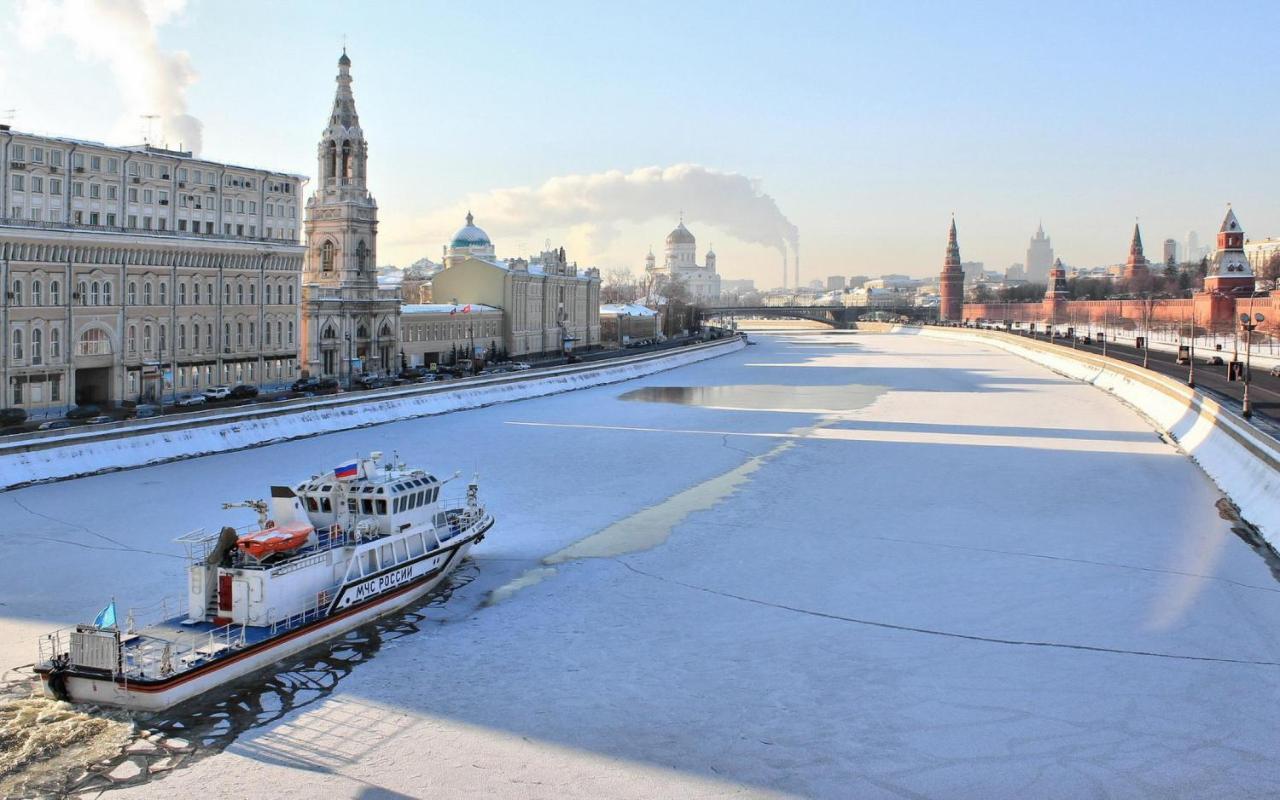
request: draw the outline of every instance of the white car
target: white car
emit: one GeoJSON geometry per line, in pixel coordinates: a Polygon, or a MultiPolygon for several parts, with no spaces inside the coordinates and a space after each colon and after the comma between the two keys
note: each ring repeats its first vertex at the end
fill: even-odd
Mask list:
{"type": "Polygon", "coordinates": [[[205,390],[203,393],[204,400],[220,400],[228,398],[232,392],[230,386],[217,386],[205,390]]]}
{"type": "Polygon", "coordinates": [[[203,395],[186,394],[178,397],[176,401],[176,406],[193,406],[204,405],[206,402],[206,397],[203,395]]]}

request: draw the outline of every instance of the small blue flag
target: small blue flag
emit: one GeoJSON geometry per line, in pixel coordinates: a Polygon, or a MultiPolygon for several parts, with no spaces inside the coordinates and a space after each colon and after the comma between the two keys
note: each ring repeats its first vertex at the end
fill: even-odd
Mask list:
{"type": "Polygon", "coordinates": [[[95,627],[102,628],[115,627],[117,623],[116,606],[114,600],[99,613],[95,619],[95,627]]]}

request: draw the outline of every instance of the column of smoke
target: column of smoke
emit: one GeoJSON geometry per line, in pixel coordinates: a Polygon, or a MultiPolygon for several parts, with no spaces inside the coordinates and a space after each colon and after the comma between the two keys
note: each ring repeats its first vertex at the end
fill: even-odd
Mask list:
{"type": "Polygon", "coordinates": [[[202,123],[187,112],[185,92],[196,76],[186,52],[163,50],[158,43],[157,29],[185,10],[185,0],[158,2],[143,0],[26,0],[18,9],[16,16],[20,21],[19,40],[26,49],[40,51],[51,36],[64,36],[72,42],[82,57],[105,64],[114,77],[125,119],[116,136],[137,137],[141,119],[151,115],[159,116],[161,143],[182,147],[198,154],[202,146],[202,123]]]}
{"type": "Polygon", "coordinates": [[[785,250],[782,255],[782,288],[787,288],[788,274],[788,262],[785,250]]]}
{"type": "Polygon", "coordinates": [[[697,225],[710,225],[742,242],[773,248],[782,254],[784,284],[787,277],[787,252],[796,252],[799,230],[780,210],[775,200],[761,190],[760,181],[738,173],[726,172],[695,164],[681,164],[668,167],[646,167],[627,172],[618,170],[586,175],[570,175],[553,178],[538,186],[501,189],[469,197],[458,206],[436,213],[424,226],[444,231],[455,228],[468,207],[475,212],[477,223],[504,236],[543,234],[548,230],[572,229],[582,238],[580,258],[601,256],[618,232],[617,224],[650,225],[655,219],[669,219],[673,226],[682,208],[685,222],[698,236],[697,225]]]}
{"type": "Polygon", "coordinates": [[[794,285],[796,289],[801,288],[800,265],[799,245],[798,238],[793,243],[794,280],[794,285]]]}

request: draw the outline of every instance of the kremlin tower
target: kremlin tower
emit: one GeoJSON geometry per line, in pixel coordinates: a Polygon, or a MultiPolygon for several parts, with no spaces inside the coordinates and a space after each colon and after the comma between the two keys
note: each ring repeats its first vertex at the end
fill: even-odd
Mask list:
{"type": "Polygon", "coordinates": [[[1064,317],[1069,294],[1065,269],[1060,259],[1055,260],[1049,272],[1043,306],[1045,315],[1050,322],[1058,322],[1064,317]]]}
{"type": "Polygon", "coordinates": [[[962,270],[955,222],[953,217],[950,226],[946,256],[940,278],[940,297],[939,320],[945,322],[958,322],[962,320],[963,312],[963,289],[964,275],[962,270]]]}
{"type": "Polygon", "coordinates": [[[1143,248],[1138,224],[1135,224],[1129,255],[1125,265],[1124,278],[1132,288],[1144,287],[1150,281],[1150,265],[1143,252],[1143,248]]]}
{"type": "Polygon", "coordinates": [[[1243,232],[1233,211],[1229,207],[1217,238],[1217,250],[1211,259],[1209,273],[1205,280],[1205,292],[1233,295],[1249,295],[1255,290],[1255,277],[1251,266],[1243,250],[1244,237],[1243,232]]]}

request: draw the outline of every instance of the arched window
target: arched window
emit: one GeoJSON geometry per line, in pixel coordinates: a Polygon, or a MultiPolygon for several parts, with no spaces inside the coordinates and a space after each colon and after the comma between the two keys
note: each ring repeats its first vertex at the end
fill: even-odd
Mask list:
{"type": "Polygon", "coordinates": [[[256,347],[256,323],[251,321],[248,325],[248,334],[249,332],[248,343],[250,348],[256,347]]]}
{"type": "Polygon", "coordinates": [[[336,144],[331,139],[327,145],[327,149],[325,161],[325,178],[331,178],[335,177],[336,169],[336,144]]]}
{"type": "Polygon", "coordinates": [[[321,247],[321,268],[323,272],[329,272],[334,270],[334,263],[335,247],[332,241],[326,240],[321,247]]]}
{"type": "Polygon", "coordinates": [[[236,325],[236,343],[237,349],[242,349],[244,346],[244,324],[239,322],[236,325]]]}
{"type": "Polygon", "coordinates": [[[363,323],[358,326],[356,334],[357,338],[362,339],[368,339],[368,329],[363,323]]]}
{"type": "Polygon", "coordinates": [[[137,352],[137,329],[135,325],[131,325],[128,327],[127,338],[127,351],[132,354],[137,352]]]}
{"type": "Polygon", "coordinates": [[[60,281],[56,280],[51,280],[49,286],[50,304],[56,306],[60,305],[60,281]]]}
{"type": "Polygon", "coordinates": [[[278,284],[276,288],[276,305],[283,305],[283,285],[278,284]]]}
{"type": "Polygon", "coordinates": [[[282,344],[282,323],[278,321],[276,323],[276,340],[278,344],[282,344]]]}
{"type": "Polygon", "coordinates": [[[20,361],[24,358],[23,347],[23,337],[21,329],[15,328],[12,332],[12,357],[14,361],[20,361]]]}
{"type": "Polygon", "coordinates": [[[192,286],[192,301],[193,305],[200,305],[201,299],[199,281],[193,281],[192,286]]]}
{"type": "Polygon", "coordinates": [[[287,344],[292,345],[294,341],[294,325],[293,321],[288,321],[288,337],[287,344]]]}
{"type": "Polygon", "coordinates": [[[264,346],[269,346],[271,343],[271,333],[272,327],[270,321],[264,323],[263,334],[263,342],[264,346]]]}
{"type": "Polygon", "coordinates": [[[50,330],[50,360],[57,361],[61,359],[60,334],[60,329],[55,327],[50,330]]]}
{"type": "Polygon", "coordinates": [[[244,285],[241,283],[237,283],[237,292],[236,290],[237,297],[236,301],[237,305],[244,305],[244,285]]]}
{"type": "Polygon", "coordinates": [[[21,306],[23,303],[23,285],[21,279],[14,279],[12,283],[12,305],[17,306],[21,306]]]}
{"type": "Polygon", "coordinates": [[[159,284],[159,305],[167,305],[168,303],[167,282],[161,281],[159,284]]]}
{"type": "Polygon", "coordinates": [[[251,283],[249,286],[249,305],[256,305],[256,285],[251,283]]]}
{"type": "Polygon", "coordinates": [[[33,306],[39,306],[43,305],[43,286],[41,280],[33,280],[31,287],[31,301],[33,306]]]}
{"type": "Polygon", "coordinates": [[[152,291],[153,287],[151,281],[145,281],[143,288],[143,304],[147,306],[152,305],[153,295],[152,291]]]}
{"type": "Polygon", "coordinates": [[[288,287],[288,304],[293,306],[294,302],[294,288],[291,283],[288,287]]]}
{"type": "Polygon", "coordinates": [[[177,289],[177,301],[178,305],[186,305],[187,297],[187,288],[185,282],[179,282],[177,289]]]}
{"type": "Polygon", "coordinates": [[[229,322],[224,323],[223,340],[223,353],[230,352],[231,332],[231,326],[229,322]]]}
{"type": "Polygon", "coordinates": [[[77,284],[77,289],[80,305],[84,306],[89,304],[89,298],[88,285],[86,281],[79,281],[77,284]]]}
{"type": "Polygon", "coordinates": [[[101,301],[101,296],[100,292],[101,286],[98,281],[93,281],[91,285],[90,294],[90,303],[88,304],[95,306],[100,305],[101,301]]]}
{"type": "Polygon", "coordinates": [[[208,323],[206,326],[206,350],[212,352],[214,349],[214,341],[212,324],[208,323]]]}
{"type": "Polygon", "coordinates": [[[322,338],[327,340],[336,339],[336,334],[334,328],[331,326],[326,326],[322,335],[322,338]]]}
{"type": "Polygon", "coordinates": [[[363,273],[366,268],[366,264],[368,256],[368,250],[363,240],[359,242],[356,250],[357,260],[358,272],[363,273]]]}
{"type": "Polygon", "coordinates": [[[152,340],[153,331],[150,323],[143,326],[143,352],[147,354],[151,353],[153,341],[152,340]]]}
{"type": "Polygon", "coordinates": [[[379,334],[380,338],[386,338],[391,336],[391,330],[388,324],[384,323],[381,329],[379,334]]]}
{"type": "Polygon", "coordinates": [[[224,282],[223,286],[224,290],[223,295],[223,305],[231,305],[231,289],[230,284],[224,282]]]}
{"type": "Polygon", "coordinates": [[[214,290],[214,285],[212,281],[206,283],[206,295],[210,304],[216,303],[216,296],[214,290]]]}
{"type": "Polygon", "coordinates": [[[342,169],[341,176],[344,178],[351,178],[351,151],[352,153],[350,140],[344,140],[342,147],[342,169]]]}
{"type": "Polygon", "coordinates": [[[186,341],[186,333],[187,329],[185,324],[179,324],[177,346],[180,351],[185,351],[187,346],[186,341]]]}
{"type": "Polygon", "coordinates": [[[167,327],[164,323],[159,325],[158,352],[162,354],[167,351],[167,327]]]}
{"type": "Polygon", "coordinates": [[[104,305],[112,305],[112,285],[110,281],[104,281],[102,284],[102,297],[104,305]]]}
{"type": "Polygon", "coordinates": [[[37,328],[32,330],[31,337],[31,365],[39,365],[43,363],[43,335],[41,330],[37,328]]]}
{"type": "Polygon", "coordinates": [[[137,305],[137,285],[135,281],[129,281],[127,285],[127,305],[137,305]]]}
{"type": "Polygon", "coordinates": [[[110,355],[111,351],[110,342],[106,332],[98,328],[92,328],[83,332],[80,337],[78,347],[78,354],[82,356],[110,355]]]}

